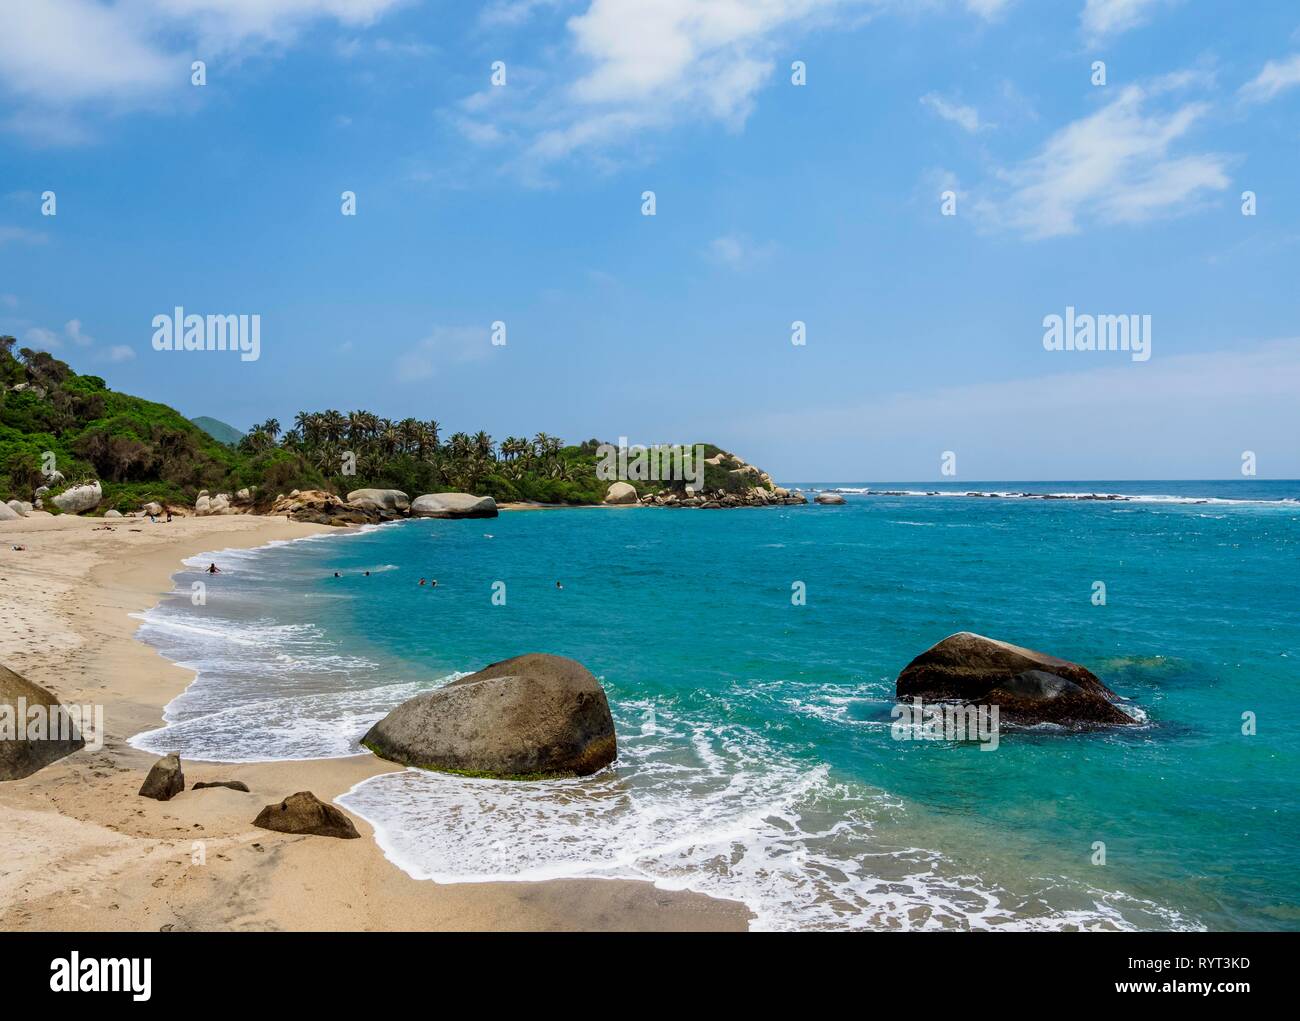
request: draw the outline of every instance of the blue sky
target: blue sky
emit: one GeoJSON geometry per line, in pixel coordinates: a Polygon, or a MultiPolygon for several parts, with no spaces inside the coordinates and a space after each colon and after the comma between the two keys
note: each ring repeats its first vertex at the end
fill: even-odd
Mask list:
{"type": "Polygon", "coordinates": [[[1190,0],[516,0],[479,4],[405,0],[0,0],[0,329],[129,391],[240,425],[324,407],[439,419],[445,429],[669,442],[712,440],[787,479],[918,480],[938,478],[943,451],[957,452],[958,479],[1236,477],[1244,449],[1256,452],[1261,477],[1300,477],[1300,272],[1300,10],[1293,2],[1190,0]],[[179,304],[194,313],[262,315],[262,355],[253,363],[222,352],[155,352],[151,320],[179,304]],[[1069,307],[1092,314],[1152,316],[1152,356],[1043,349],[1043,318],[1069,307]],[[342,191],[357,193],[357,216],[340,215],[342,191]],[[205,61],[207,85],[191,85],[191,61],[205,61]],[[940,215],[943,191],[956,192],[956,216],[940,215]],[[790,344],[793,321],[807,323],[807,344],[790,344]],[[41,215],[43,192],[56,193],[57,216],[41,215]],[[642,216],[643,191],[656,192],[656,216],[642,216]],[[489,329],[505,321],[508,343],[493,347],[489,329]],[[1245,190],[1257,194],[1257,215],[1241,215],[1245,190]],[[791,84],[794,60],[805,62],[807,85],[791,84]],[[491,84],[493,62],[505,62],[506,85],[491,84]],[[1106,84],[1091,83],[1096,60],[1106,63],[1106,84]]]}

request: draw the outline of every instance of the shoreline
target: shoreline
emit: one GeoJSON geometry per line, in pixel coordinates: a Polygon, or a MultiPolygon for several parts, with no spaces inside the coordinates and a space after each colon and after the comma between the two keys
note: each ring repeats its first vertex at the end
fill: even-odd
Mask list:
{"type": "Polygon", "coordinates": [[[695,893],[667,891],[636,880],[586,879],[444,885],[411,878],[385,856],[368,821],[352,813],[361,840],[280,834],[251,826],[260,808],[304,789],[329,803],[364,779],[402,768],[371,756],[229,764],[184,760],[187,790],[167,803],[139,797],[137,791],[156,755],[131,748],[128,738],[163,724],[162,711],[196,676],[134,637],[141,614],[167,593],[185,558],[216,550],[254,548],[271,542],[337,532],[333,528],[249,515],[175,519],[170,525],[125,517],[103,532],[104,519],[63,516],[0,523],[0,613],[14,624],[0,639],[0,661],[68,702],[104,705],[104,747],[79,751],[22,780],[0,782],[0,930],[634,930],[746,930],[750,913],[743,905],[695,893]],[[253,794],[218,788],[192,791],[195,780],[241,779],[253,794]]]}

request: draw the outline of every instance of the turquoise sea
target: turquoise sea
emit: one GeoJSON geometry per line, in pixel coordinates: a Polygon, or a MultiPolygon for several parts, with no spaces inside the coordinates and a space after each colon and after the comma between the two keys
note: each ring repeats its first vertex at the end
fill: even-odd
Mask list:
{"type": "Polygon", "coordinates": [[[589,779],[516,784],[405,770],[362,782],[339,802],[374,823],[387,856],[414,876],[441,881],[629,876],[745,901],[760,928],[1300,929],[1300,482],[1087,482],[840,485],[846,505],[716,511],[587,508],[510,513],[479,522],[422,520],[196,558],[175,578],[175,593],[144,616],[140,637],[199,673],[190,688],[167,708],[165,728],[135,737],[136,746],[195,759],[239,761],[352,755],[368,725],[412,694],[511,655],[538,650],[576,657],[604,681],[615,716],[621,753],[615,766],[589,779]],[[893,679],[914,655],[959,629],[979,632],[1078,661],[1100,675],[1145,722],[1132,730],[1083,733],[1047,728],[1003,732],[995,752],[970,743],[893,740],[893,679]],[[1128,494],[1124,501],[968,496],[964,493],[1128,494]],[[193,605],[191,584],[206,582],[206,604],[193,605]],[[1095,581],[1105,582],[1106,605],[1093,604],[1095,581]],[[792,604],[794,582],[806,587],[806,605],[792,604]],[[1255,713],[1255,734],[1242,733],[1245,713],[1255,713]],[[211,559],[226,573],[199,575],[211,559]]]}

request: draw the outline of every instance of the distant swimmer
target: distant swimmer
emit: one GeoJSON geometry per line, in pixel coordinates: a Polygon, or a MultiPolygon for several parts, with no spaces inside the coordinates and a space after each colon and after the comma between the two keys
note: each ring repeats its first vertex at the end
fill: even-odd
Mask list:
{"type": "Polygon", "coordinates": [[[426,579],[424,578],[420,578],[418,584],[418,585],[422,587],[426,585],[426,579]]]}
{"type": "Polygon", "coordinates": [[[431,580],[431,587],[436,587],[438,583],[436,579],[431,580]]]}
{"type": "Polygon", "coordinates": [[[214,563],[210,563],[207,573],[214,575],[218,573],[222,573],[218,567],[214,563]]]}
{"type": "Polygon", "coordinates": [[[341,578],[340,573],[336,571],[333,575],[334,578],[341,578]]]}
{"type": "Polygon", "coordinates": [[[557,580],[556,585],[557,590],[562,590],[563,586],[560,581],[557,580]]]}
{"type": "Polygon", "coordinates": [[[370,571],[368,570],[364,572],[364,576],[369,577],[370,575],[370,571]]]}

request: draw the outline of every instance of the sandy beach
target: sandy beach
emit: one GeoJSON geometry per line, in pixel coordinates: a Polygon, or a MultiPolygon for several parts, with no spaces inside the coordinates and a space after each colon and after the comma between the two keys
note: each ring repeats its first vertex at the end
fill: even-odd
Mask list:
{"type": "Polygon", "coordinates": [[[136,794],[155,757],[128,747],[129,736],[162,723],[162,710],[194,677],[133,637],[139,621],[131,616],[155,604],[186,557],[210,550],[251,547],[328,530],[318,526],[250,515],[175,519],[170,525],[128,518],[103,531],[104,520],[63,516],[0,523],[0,662],[70,702],[104,706],[104,748],[78,752],[23,780],[0,783],[0,930],[744,930],[750,914],[742,905],[690,893],[661,891],[648,883],[592,880],[444,885],[411,879],[382,855],[365,820],[353,816],[362,840],[286,835],[251,826],[261,807],[308,789],[327,803],[364,778],[396,768],[369,755],[331,760],[230,765],[184,761],[187,790],[167,803],[136,794]],[[242,780],[251,794],[222,788],[193,791],[194,781],[242,780]]]}

